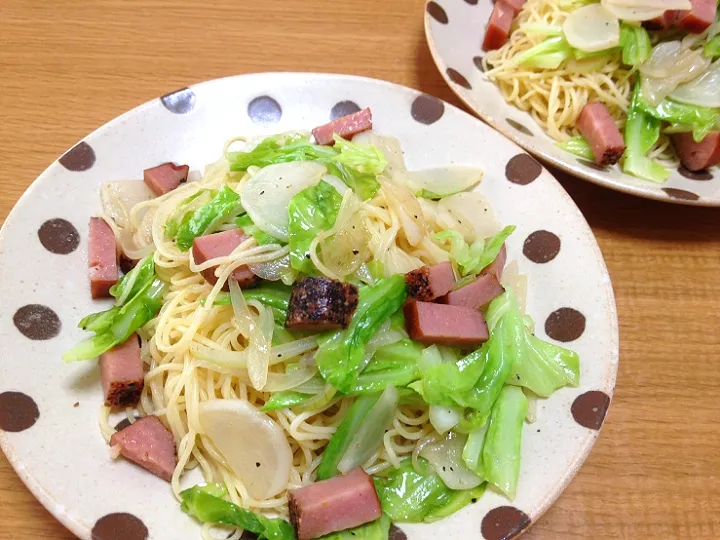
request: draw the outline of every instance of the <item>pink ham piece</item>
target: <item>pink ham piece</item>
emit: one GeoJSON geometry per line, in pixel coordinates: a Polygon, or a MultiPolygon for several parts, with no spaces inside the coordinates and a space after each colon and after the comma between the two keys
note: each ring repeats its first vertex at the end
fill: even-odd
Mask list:
{"type": "Polygon", "coordinates": [[[710,133],[700,142],[695,141],[691,133],[674,134],[671,138],[675,149],[681,161],[686,168],[691,171],[699,171],[720,164],[720,132],[715,131],[710,133]]]}
{"type": "Polygon", "coordinates": [[[692,5],[692,9],[688,11],[678,11],[676,23],[679,27],[689,32],[700,34],[712,25],[715,20],[717,11],[717,5],[716,0],[690,0],[692,5]]]}
{"type": "Polygon", "coordinates": [[[489,336],[487,324],[481,312],[475,309],[463,306],[414,301],[408,301],[404,307],[404,312],[406,329],[411,339],[424,343],[448,345],[466,348],[475,347],[488,340],[489,336]]]}
{"type": "Polygon", "coordinates": [[[157,416],[151,415],[137,419],[134,423],[112,435],[110,441],[111,450],[145,469],[155,475],[169,482],[177,464],[176,447],[172,433],[166,428],[157,416]]]}
{"type": "MultiPolygon", "coordinates": [[[[198,237],[194,238],[192,250],[194,260],[196,264],[201,264],[211,259],[228,255],[247,238],[241,229],[232,229],[226,231],[198,237]]],[[[257,284],[261,280],[251,272],[247,265],[238,268],[230,277],[237,281],[241,288],[248,288],[257,284]]],[[[215,274],[216,267],[212,267],[201,272],[206,281],[213,285],[217,282],[217,278],[215,274]]],[[[226,283],[224,287],[226,291],[230,286],[226,283]]]]}
{"type": "Polygon", "coordinates": [[[455,290],[451,291],[439,300],[442,303],[477,309],[487,304],[498,296],[504,293],[504,289],[494,274],[489,273],[487,274],[482,274],[476,279],[467,285],[455,290]]]}
{"type": "Polygon", "coordinates": [[[322,481],[291,491],[289,495],[289,505],[290,521],[296,528],[298,540],[312,540],[331,533],[356,527],[373,521],[381,517],[382,509],[371,477],[359,467],[346,475],[322,481]]]}
{"type": "Polygon", "coordinates": [[[492,263],[482,270],[482,274],[492,274],[496,276],[497,280],[501,279],[506,262],[507,258],[507,250],[505,244],[503,244],[496,258],[492,263]]]}
{"type": "Polygon", "coordinates": [[[105,398],[105,405],[110,407],[121,408],[137,405],[144,386],[144,379],[143,364],[140,352],[139,337],[133,333],[126,342],[111,349],[100,356],[99,362],[103,391],[105,398]]]}
{"type": "Polygon", "coordinates": [[[323,125],[317,127],[312,130],[313,135],[317,143],[321,145],[334,145],[333,133],[345,138],[349,138],[357,134],[372,128],[372,114],[369,107],[355,113],[342,117],[323,125]]]}
{"type": "Polygon", "coordinates": [[[405,274],[405,279],[407,287],[408,295],[418,300],[425,301],[431,301],[448,293],[452,288],[455,283],[455,276],[451,265],[448,261],[431,266],[425,266],[411,271],[405,274]]]}
{"type": "Polygon", "coordinates": [[[482,46],[485,51],[495,50],[500,48],[507,42],[510,32],[511,26],[516,14],[515,9],[503,0],[498,0],[495,4],[487,26],[485,35],[482,46]]]}
{"type": "Polygon", "coordinates": [[[577,128],[590,145],[597,164],[602,166],[613,165],[619,161],[625,150],[623,137],[608,110],[602,103],[593,102],[585,105],[576,123],[577,128]]]}
{"type": "Polygon", "coordinates": [[[88,260],[91,295],[93,299],[110,297],[109,289],[119,280],[117,260],[117,248],[115,236],[109,225],[102,218],[92,217],[89,223],[89,237],[88,260]]]}
{"type": "Polygon", "coordinates": [[[144,181],[149,188],[158,196],[163,195],[175,189],[182,183],[187,181],[189,170],[189,165],[182,165],[178,166],[171,162],[167,162],[152,168],[144,170],[144,181]]]}

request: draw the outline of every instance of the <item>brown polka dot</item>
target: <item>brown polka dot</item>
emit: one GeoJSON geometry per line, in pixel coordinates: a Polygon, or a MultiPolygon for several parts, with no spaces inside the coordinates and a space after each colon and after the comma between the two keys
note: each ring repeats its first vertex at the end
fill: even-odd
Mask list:
{"type": "Polygon", "coordinates": [[[438,22],[442,24],[447,24],[449,20],[447,14],[443,8],[437,2],[432,1],[427,4],[426,9],[427,13],[434,19],[438,22]]]}
{"type": "Polygon", "coordinates": [[[420,123],[428,125],[435,123],[443,116],[444,110],[444,103],[437,98],[424,94],[422,94],[413,101],[411,108],[411,115],[413,119],[420,123]]]}
{"type": "Polygon", "coordinates": [[[51,309],[43,305],[37,304],[29,304],[18,309],[13,316],[13,321],[18,330],[25,336],[32,340],[47,340],[53,338],[59,334],[61,327],[61,323],[56,313],[51,309]]]}
{"type": "Polygon", "coordinates": [[[71,223],[64,219],[56,218],[44,222],[38,230],[38,236],[41,243],[48,251],[57,254],[69,254],[78,248],[80,238],[78,231],[71,223]]]}
{"type": "Polygon", "coordinates": [[[487,540],[508,540],[516,537],[530,525],[530,520],[529,516],[517,508],[510,506],[501,506],[489,511],[482,520],[481,527],[482,536],[487,540]]]}
{"type": "Polygon", "coordinates": [[[331,120],[335,120],[344,116],[346,116],[360,111],[361,109],[355,102],[348,100],[344,101],[340,101],[333,106],[331,110],[330,115],[331,120]]]}
{"type": "Polygon", "coordinates": [[[92,540],[144,540],[148,538],[149,532],[147,528],[140,519],[128,513],[113,513],[100,518],[95,524],[92,530],[92,540]]]}
{"type": "Polygon", "coordinates": [[[518,154],[509,160],[506,166],[506,177],[510,182],[521,185],[526,185],[536,180],[542,171],[541,165],[533,158],[527,154],[518,154]]]}
{"type": "Polygon", "coordinates": [[[395,524],[391,524],[389,531],[388,540],[407,540],[406,534],[398,527],[395,524]]]}
{"type": "Polygon", "coordinates": [[[282,110],[278,102],[269,96],[264,95],[255,98],[249,103],[247,111],[249,116],[254,123],[259,124],[273,124],[278,122],[281,118],[282,114],[282,110]]]}
{"type": "Polygon", "coordinates": [[[523,254],[530,260],[536,263],[541,264],[546,263],[554,259],[560,251],[561,242],[558,236],[551,232],[544,230],[539,230],[530,234],[525,240],[523,246],[523,254]]]}
{"type": "Polygon", "coordinates": [[[63,155],[59,160],[59,162],[62,166],[71,171],[79,172],[87,170],[91,168],[95,162],[96,158],[94,151],[86,142],[81,141],[63,155]]]}
{"type": "Polygon", "coordinates": [[[182,88],[159,98],[166,109],[175,114],[184,114],[189,112],[194,108],[196,101],[196,96],[192,90],[188,88],[182,88]]]}
{"type": "Polygon", "coordinates": [[[571,412],[576,422],[584,427],[595,430],[599,430],[602,425],[610,403],[610,397],[602,391],[589,391],[577,397],[574,401],[571,407],[571,412]]]}
{"type": "Polygon", "coordinates": [[[661,188],[669,197],[680,200],[695,201],[699,199],[699,195],[685,190],[673,188],[661,188]]]}
{"type": "Polygon", "coordinates": [[[607,168],[599,165],[594,162],[584,159],[578,159],[577,161],[581,164],[587,167],[603,172],[607,172],[607,168]]]}
{"type": "Polygon", "coordinates": [[[529,136],[533,136],[533,134],[530,130],[530,129],[516,121],[512,119],[508,118],[506,118],[506,122],[512,127],[518,131],[524,134],[529,136]]]}
{"type": "Polygon", "coordinates": [[[483,63],[483,57],[481,56],[476,56],[473,58],[473,62],[476,67],[479,71],[484,72],[485,70],[483,63]]]}
{"type": "Polygon", "coordinates": [[[21,432],[33,426],[39,418],[39,410],[36,404],[32,398],[25,394],[20,392],[5,392],[0,395],[0,430],[11,432],[21,432]]]}
{"type": "Polygon", "coordinates": [[[562,342],[569,342],[578,339],[583,333],[586,326],[586,319],[584,315],[575,309],[567,307],[563,307],[551,313],[547,318],[545,322],[545,333],[552,339],[562,342]]]}
{"type": "Polygon", "coordinates": [[[447,68],[446,72],[451,81],[467,89],[472,89],[470,82],[460,73],[456,70],[452,68],[447,68]]]}
{"type": "Polygon", "coordinates": [[[709,170],[705,169],[698,171],[691,171],[687,169],[683,164],[678,169],[679,174],[688,179],[698,181],[709,181],[713,179],[713,175],[709,170]]]}

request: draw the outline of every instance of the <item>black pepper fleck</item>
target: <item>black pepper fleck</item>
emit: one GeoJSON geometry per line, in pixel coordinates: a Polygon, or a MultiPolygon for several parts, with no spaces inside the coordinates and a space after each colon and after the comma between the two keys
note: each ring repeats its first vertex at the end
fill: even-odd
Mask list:
{"type": "Polygon", "coordinates": [[[256,462],[256,467],[260,468],[259,467],[262,465],[258,462],[256,462]]]}
{"type": "Polygon", "coordinates": [[[355,249],[353,249],[353,253],[354,255],[358,255],[359,254],[359,250],[355,249]]]}
{"type": "Polygon", "coordinates": [[[472,498],[471,501],[472,503],[476,503],[478,499],[476,498],[472,498]]]}

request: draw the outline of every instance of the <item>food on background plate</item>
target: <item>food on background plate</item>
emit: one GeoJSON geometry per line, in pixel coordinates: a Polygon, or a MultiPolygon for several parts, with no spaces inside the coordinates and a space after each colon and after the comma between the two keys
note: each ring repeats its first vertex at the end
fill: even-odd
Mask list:
{"type": "Polygon", "coordinates": [[[497,85],[506,101],[531,115],[556,142],[560,148],[604,167],[618,163],[624,172],[641,179],[661,183],[671,175],[668,169],[681,163],[688,171],[700,171],[720,164],[720,27],[715,0],[496,0],[482,47],[488,52],[483,59],[485,76],[497,85]]]}
{"type": "Polygon", "coordinates": [[[307,132],[297,131],[260,138],[238,137],[227,142],[221,159],[207,166],[200,181],[187,181],[189,167],[168,163],[146,170],[143,182],[115,182],[101,186],[102,215],[91,220],[89,277],[92,295],[115,299],[112,308],[84,317],[78,326],[95,334],[63,355],[68,362],[99,358],[104,395],[99,425],[114,457],[123,457],[169,483],[183,510],[202,523],[205,539],[214,527],[228,528],[235,540],[245,531],[272,540],[387,538],[391,522],[434,522],[476,502],[488,485],[512,500],[518,488],[523,423],[534,418],[533,404],[563,386],[579,384],[579,359],[576,353],[537,338],[524,307],[528,281],[508,259],[507,241],[515,226],[501,227],[487,200],[476,190],[483,172],[461,165],[408,172],[399,140],[372,132],[372,114],[367,109],[307,132]],[[207,483],[187,487],[184,472],[199,468],[207,483]],[[109,425],[112,411],[126,413],[126,427],[109,425]],[[119,277],[118,257],[127,273],[119,277]]]}

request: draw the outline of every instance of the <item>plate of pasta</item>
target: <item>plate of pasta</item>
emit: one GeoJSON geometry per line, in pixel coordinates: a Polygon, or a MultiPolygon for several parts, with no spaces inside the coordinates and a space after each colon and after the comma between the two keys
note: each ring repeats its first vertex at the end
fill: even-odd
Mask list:
{"type": "Polygon", "coordinates": [[[396,539],[463,538],[510,539],[528,529],[569,484],[596,440],[611,401],[618,364],[617,314],[609,276],[593,234],[572,200],[540,164],[504,137],[462,111],[418,91],[376,80],[341,75],[271,73],[239,76],[192,85],[147,103],[99,128],[53,163],[21,198],[0,232],[0,326],[5,346],[0,354],[0,445],[20,477],[51,513],[80,538],[98,540],[203,538],[289,540],[396,539]]]}
{"type": "Polygon", "coordinates": [[[425,34],[436,65],[451,88],[481,118],[533,154],[575,176],[625,193],[680,204],[720,207],[720,25],[716,0],[467,0],[461,2],[428,1],[425,12],[425,34]]]}

